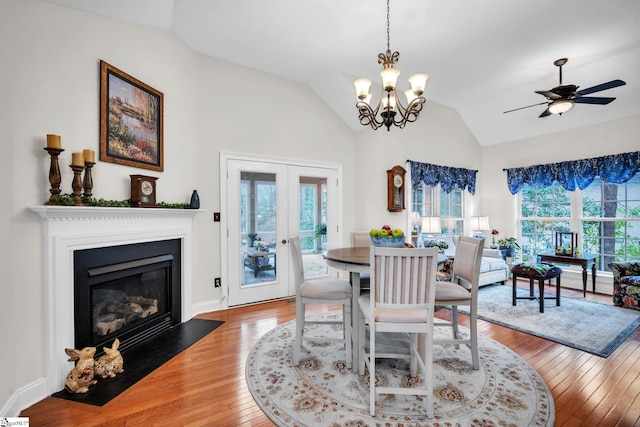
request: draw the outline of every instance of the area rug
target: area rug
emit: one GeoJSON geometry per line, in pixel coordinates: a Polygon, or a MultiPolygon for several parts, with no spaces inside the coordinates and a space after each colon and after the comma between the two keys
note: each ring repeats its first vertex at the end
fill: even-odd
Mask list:
{"type": "Polygon", "coordinates": [[[51,396],[98,406],[104,405],[159,367],[224,323],[220,321],[200,319],[193,318],[172,328],[149,340],[141,343],[122,352],[124,363],[124,373],[119,374],[114,378],[96,378],[98,383],[90,387],[88,393],[78,394],[70,393],[66,389],[56,392],[51,396]]]}
{"type": "MultiPolygon", "coordinates": [[[[307,344],[307,353],[296,366],[292,365],[291,356],[295,330],[295,321],[290,321],[275,328],[259,339],[248,355],[245,374],[248,387],[254,399],[267,416],[279,426],[385,426],[394,427],[426,426],[553,426],[555,418],[553,397],[539,374],[519,356],[504,346],[486,337],[479,336],[480,371],[473,371],[471,364],[471,354],[467,346],[434,346],[434,419],[426,419],[422,398],[418,396],[392,395],[378,395],[376,417],[369,416],[368,375],[361,376],[346,368],[344,347],[338,343],[307,344]]],[[[421,377],[410,377],[407,362],[390,359],[377,365],[377,382],[381,384],[400,384],[404,387],[412,387],[421,382],[421,377]]],[[[342,334],[339,329],[326,325],[311,325],[308,332],[338,337],[342,334]]],[[[337,311],[315,316],[339,318],[341,314],[337,311]]]]}
{"type": "MultiPolygon", "coordinates": [[[[632,310],[575,298],[561,297],[561,305],[556,307],[554,299],[545,300],[545,313],[539,313],[539,300],[517,300],[517,306],[512,306],[512,285],[489,285],[480,288],[478,294],[478,317],[491,322],[604,357],[608,357],[640,324],[640,311],[632,310]]],[[[518,289],[518,295],[525,296],[529,294],[528,289],[518,289]]],[[[458,311],[467,312],[463,306],[458,311]]]]}

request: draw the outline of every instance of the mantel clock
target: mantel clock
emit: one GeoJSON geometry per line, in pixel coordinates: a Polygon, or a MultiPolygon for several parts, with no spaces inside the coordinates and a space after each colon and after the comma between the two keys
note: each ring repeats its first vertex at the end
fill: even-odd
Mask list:
{"type": "Polygon", "coordinates": [[[130,175],[131,181],[131,202],[134,207],[156,207],[156,180],[159,178],[141,175],[130,175]]]}

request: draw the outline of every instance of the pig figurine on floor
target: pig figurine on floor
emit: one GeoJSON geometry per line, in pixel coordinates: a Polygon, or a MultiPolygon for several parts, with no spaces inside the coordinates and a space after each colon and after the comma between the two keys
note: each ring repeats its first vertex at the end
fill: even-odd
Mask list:
{"type": "Polygon", "coordinates": [[[103,347],[105,354],[98,358],[95,364],[94,370],[96,375],[102,378],[113,378],[118,374],[124,372],[123,365],[123,358],[118,350],[119,344],[119,340],[116,338],[113,343],[111,348],[103,347]]]}
{"type": "Polygon", "coordinates": [[[77,361],[76,365],[69,373],[66,380],[66,384],[65,388],[72,393],[85,393],[88,391],[88,387],[97,383],[97,380],[94,379],[94,356],[96,351],[96,347],[86,347],[81,350],[71,349],[65,349],[66,354],[69,356],[69,361],[77,361]]]}

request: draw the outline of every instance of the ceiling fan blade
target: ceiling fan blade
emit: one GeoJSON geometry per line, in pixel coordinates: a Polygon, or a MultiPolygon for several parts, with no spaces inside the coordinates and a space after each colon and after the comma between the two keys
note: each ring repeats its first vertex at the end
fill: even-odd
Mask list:
{"type": "Polygon", "coordinates": [[[613,97],[577,97],[572,101],[575,103],[596,104],[600,105],[604,105],[608,104],[617,98],[613,97]]]}
{"type": "Polygon", "coordinates": [[[562,98],[561,95],[551,91],[536,91],[534,92],[540,94],[551,100],[556,100],[562,98]]]}
{"type": "Polygon", "coordinates": [[[524,109],[528,108],[545,104],[547,104],[547,102],[542,102],[540,103],[539,103],[527,106],[514,109],[506,111],[503,112],[506,113],[507,113],[524,109]]]}
{"type": "Polygon", "coordinates": [[[548,107],[544,112],[540,114],[539,118],[545,117],[550,115],[552,114],[549,109],[548,107]]]}
{"type": "Polygon", "coordinates": [[[585,95],[617,87],[622,86],[627,84],[623,81],[618,79],[617,80],[613,80],[609,82],[594,86],[589,88],[583,89],[577,92],[576,91],[576,95],[585,95]]]}

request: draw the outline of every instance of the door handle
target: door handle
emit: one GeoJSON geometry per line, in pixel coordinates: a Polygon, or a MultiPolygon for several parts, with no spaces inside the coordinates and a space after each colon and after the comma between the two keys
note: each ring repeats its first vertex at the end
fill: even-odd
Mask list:
{"type": "Polygon", "coordinates": [[[280,242],[284,245],[285,243],[286,245],[288,241],[285,239],[284,239],[280,242]]]}

